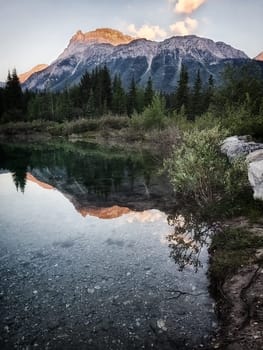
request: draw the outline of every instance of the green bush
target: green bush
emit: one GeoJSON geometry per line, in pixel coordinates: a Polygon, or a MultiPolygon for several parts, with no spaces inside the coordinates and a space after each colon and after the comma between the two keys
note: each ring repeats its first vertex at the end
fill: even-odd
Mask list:
{"type": "Polygon", "coordinates": [[[159,129],[159,130],[164,128],[167,122],[167,119],[165,113],[165,100],[159,95],[155,95],[152,102],[150,106],[145,108],[143,112],[141,114],[135,113],[132,116],[130,124],[136,130],[145,129],[143,130],[155,129],[159,129]]]}
{"type": "Polygon", "coordinates": [[[231,164],[228,161],[226,157],[221,154],[219,145],[228,133],[218,126],[208,129],[201,130],[195,129],[183,132],[181,144],[179,147],[174,147],[171,157],[164,161],[164,169],[166,169],[172,185],[175,191],[185,198],[191,198],[199,206],[215,205],[223,201],[226,197],[233,198],[248,184],[245,162],[238,160],[231,164]],[[238,177],[239,181],[235,181],[238,177]]]}
{"type": "Polygon", "coordinates": [[[249,110],[245,104],[236,107],[232,106],[228,106],[225,108],[224,115],[220,118],[222,125],[229,129],[230,133],[233,135],[250,135],[255,138],[263,139],[263,119],[262,115],[251,115],[249,110]]]}
{"type": "Polygon", "coordinates": [[[197,116],[193,122],[193,120],[189,120],[183,109],[180,110],[182,111],[178,112],[174,111],[171,116],[171,123],[175,125],[182,131],[187,131],[195,129],[200,130],[207,129],[211,129],[216,126],[217,126],[221,129],[221,123],[219,119],[214,116],[215,115],[210,112],[208,112],[198,117],[197,116]]]}

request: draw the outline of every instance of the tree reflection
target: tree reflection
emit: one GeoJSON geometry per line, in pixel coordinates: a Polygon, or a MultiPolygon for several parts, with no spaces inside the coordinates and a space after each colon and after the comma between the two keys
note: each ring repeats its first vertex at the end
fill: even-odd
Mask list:
{"type": "Polygon", "coordinates": [[[0,164],[0,168],[9,170],[12,174],[12,177],[17,190],[18,192],[19,190],[24,193],[26,185],[26,181],[27,171],[29,164],[30,155],[30,151],[24,148],[23,148],[18,152],[16,147],[4,147],[0,145],[0,151],[1,157],[0,164]]]}
{"type": "Polygon", "coordinates": [[[149,188],[152,178],[156,172],[156,165],[152,157],[146,153],[130,153],[119,150],[109,150],[103,147],[80,142],[72,144],[68,143],[22,144],[12,144],[0,145],[0,151],[1,155],[0,164],[0,168],[9,170],[12,174],[16,189],[24,192],[26,184],[27,170],[40,181],[47,183],[66,192],[80,200],[82,199],[102,202],[113,201],[119,198],[125,199],[125,195],[129,193],[129,196],[138,195],[147,199],[150,192],[149,188]]]}
{"type": "Polygon", "coordinates": [[[169,243],[169,248],[171,249],[170,256],[175,262],[179,266],[179,270],[183,270],[187,266],[192,266],[196,271],[203,266],[201,257],[202,251],[204,246],[208,246],[209,242],[209,238],[216,228],[217,225],[215,223],[211,224],[206,223],[199,217],[192,214],[187,213],[176,213],[176,214],[168,216],[167,220],[169,225],[174,227],[174,232],[168,235],[167,239],[169,243]]]}
{"type": "Polygon", "coordinates": [[[20,190],[23,194],[25,189],[26,183],[27,169],[26,167],[24,168],[18,168],[12,173],[12,177],[17,190],[18,191],[20,190]]]}

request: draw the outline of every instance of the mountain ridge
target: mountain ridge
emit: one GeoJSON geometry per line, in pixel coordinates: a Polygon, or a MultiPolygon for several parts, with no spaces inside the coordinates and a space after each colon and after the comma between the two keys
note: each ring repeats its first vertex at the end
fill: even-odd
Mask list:
{"type": "Polygon", "coordinates": [[[263,61],[263,51],[257,55],[254,59],[255,60],[259,61],[263,61]]]}
{"type": "Polygon", "coordinates": [[[49,66],[46,64],[39,64],[35,66],[28,71],[23,73],[19,74],[19,80],[21,84],[23,83],[31,76],[35,73],[39,72],[47,68],[49,66]]]}
{"type": "Polygon", "coordinates": [[[127,44],[134,40],[135,38],[128,35],[126,35],[119,31],[114,29],[108,28],[98,28],[93,31],[91,31],[84,33],[80,30],[79,30],[74,34],[70,40],[69,45],[73,42],[80,42],[78,41],[85,42],[89,42],[94,41],[100,43],[107,43],[111,44],[115,46],[122,44],[127,44]]]}
{"type": "Polygon", "coordinates": [[[203,80],[208,78],[211,73],[214,77],[215,81],[219,81],[219,73],[227,61],[249,60],[248,56],[242,51],[220,41],[216,42],[212,40],[194,35],[182,36],[174,36],[160,42],[152,41],[142,38],[134,38],[109,28],[102,28],[86,33],[79,31],[73,35],[64,51],[44,71],[34,74],[22,86],[30,90],[44,90],[59,91],[65,88],[78,84],[85,71],[90,71],[98,66],[107,65],[112,75],[119,74],[126,89],[133,77],[139,85],[144,86],[151,75],[155,89],[169,92],[175,88],[179,77],[182,63],[189,69],[190,83],[199,68],[203,80]]]}

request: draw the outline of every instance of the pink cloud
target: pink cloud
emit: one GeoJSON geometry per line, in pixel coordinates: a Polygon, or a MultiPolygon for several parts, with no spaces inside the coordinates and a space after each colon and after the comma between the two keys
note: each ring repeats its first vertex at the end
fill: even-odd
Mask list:
{"type": "Polygon", "coordinates": [[[139,38],[145,38],[149,40],[155,40],[162,39],[167,36],[167,32],[159,26],[157,25],[149,25],[145,24],[140,27],[141,28],[136,28],[134,24],[130,24],[128,27],[128,31],[133,35],[139,38]]]}
{"type": "Polygon", "coordinates": [[[179,21],[171,25],[170,26],[170,32],[171,30],[172,34],[181,35],[186,35],[193,34],[193,33],[196,29],[198,26],[198,21],[195,19],[188,17],[185,20],[181,21],[179,21]]]}
{"type": "Polygon", "coordinates": [[[207,1],[208,0],[168,0],[169,2],[174,4],[175,2],[175,6],[174,10],[176,13],[185,14],[191,14],[207,1]]]}

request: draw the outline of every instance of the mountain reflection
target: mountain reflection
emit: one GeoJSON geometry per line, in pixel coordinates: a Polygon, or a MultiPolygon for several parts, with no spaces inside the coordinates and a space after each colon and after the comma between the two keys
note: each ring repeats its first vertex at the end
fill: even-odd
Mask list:
{"type": "Polygon", "coordinates": [[[130,209],[141,211],[154,208],[163,210],[172,205],[172,193],[167,183],[158,174],[158,169],[151,155],[146,152],[126,152],[116,149],[107,149],[97,145],[80,142],[74,143],[53,143],[25,145],[18,145],[14,144],[0,145],[1,158],[0,167],[9,170],[13,175],[15,187],[22,192],[26,191],[26,182],[30,180],[47,189],[55,188],[71,201],[75,208],[82,216],[93,215],[103,218],[119,216],[128,213],[130,209]]]}
{"type": "Polygon", "coordinates": [[[35,178],[32,174],[28,173],[26,173],[26,181],[30,181],[35,183],[39,185],[41,187],[45,189],[54,189],[54,187],[35,178]]]}
{"type": "Polygon", "coordinates": [[[78,210],[80,214],[84,217],[88,216],[95,216],[101,219],[111,219],[119,217],[123,215],[131,212],[131,210],[129,208],[125,207],[120,207],[116,205],[114,205],[114,206],[106,208],[82,208],[78,210]]]}

